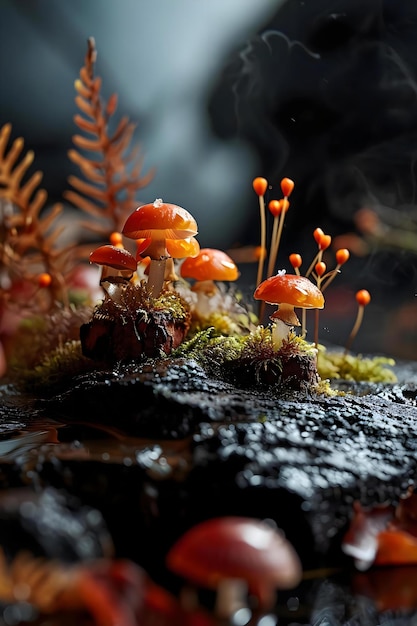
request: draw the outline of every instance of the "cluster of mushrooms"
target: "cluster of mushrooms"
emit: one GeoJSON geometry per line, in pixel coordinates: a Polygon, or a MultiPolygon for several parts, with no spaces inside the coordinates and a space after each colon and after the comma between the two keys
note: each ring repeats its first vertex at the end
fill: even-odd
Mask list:
{"type": "MultiPolygon", "coordinates": [[[[192,215],[182,207],[157,199],[152,203],[140,206],[127,218],[121,233],[114,233],[110,244],[101,246],[91,253],[90,262],[102,265],[101,284],[110,298],[117,302],[128,284],[140,284],[152,301],[157,299],[165,288],[169,288],[179,279],[174,261],[179,261],[179,272],[182,279],[194,281],[191,290],[197,298],[201,293],[207,302],[218,293],[217,282],[229,282],[237,280],[239,273],[237,266],[230,256],[223,251],[213,248],[200,249],[196,236],[198,231],[197,224],[192,215]],[[122,236],[136,241],[136,256],[123,246],[122,236]]],[[[295,274],[288,274],[283,270],[256,285],[254,298],[278,306],[277,310],[271,315],[272,324],[272,335],[274,346],[278,349],[293,327],[301,325],[293,308],[324,308],[323,292],[308,278],[295,274]]]]}

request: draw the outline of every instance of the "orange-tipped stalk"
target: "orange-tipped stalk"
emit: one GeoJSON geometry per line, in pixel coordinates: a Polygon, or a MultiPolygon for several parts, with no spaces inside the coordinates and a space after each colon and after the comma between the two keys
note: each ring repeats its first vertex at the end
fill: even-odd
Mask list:
{"type": "MultiPolygon", "coordinates": [[[[315,275],[317,287],[321,290],[321,283],[326,271],[326,265],[323,261],[319,261],[315,267],[315,275]]],[[[318,345],[318,341],[319,319],[319,311],[317,308],[315,312],[314,336],[314,342],[316,348],[318,345]]]]}
{"type": "Polygon", "coordinates": [[[349,351],[353,341],[357,334],[362,323],[364,311],[364,308],[370,303],[371,299],[370,293],[367,290],[363,289],[357,292],[355,297],[358,304],[358,310],[356,319],[353,327],[349,337],[346,343],[344,353],[345,355],[349,351]]]}
{"type": "Polygon", "coordinates": [[[284,197],[279,201],[279,206],[274,205],[270,210],[274,215],[274,222],[273,233],[271,239],[271,243],[270,256],[268,268],[268,277],[272,276],[276,261],[281,240],[285,217],[289,207],[289,203],[288,199],[294,188],[294,181],[288,178],[282,178],[280,185],[284,197]]]}
{"type": "Polygon", "coordinates": [[[267,271],[267,277],[272,276],[274,269],[276,258],[276,252],[274,255],[274,251],[276,244],[280,216],[282,212],[282,206],[280,200],[273,200],[269,201],[268,208],[273,217],[273,227],[271,235],[270,248],[270,252],[267,271]]]}
{"type": "Polygon", "coordinates": [[[337,264],[334,270],[330,272],[324,277],[325,281],[322,285],[321,290],[323,291],[329,286],[336,276],[340,271],[341,266],[347,262],[350,257],[350,253],[348,249],[343,248],[338,250],[337,250],[335,255],[337,264]]]}
{"type": "Polygon", "coordinates": [[[318,251],[316,255],[310,265],[305,275],[307,277],[309,276],[315,267],[318,262],[321,262],[323,253],[331,244],[332,237],[324,233],[321,228],[316,228],[313,233],[314,239],[316,240],[318,247],[318,251]]]}
{"type": "MultiPolygon", "coordinates": [[[[302,258],[300,254],[296,253],[289,254],[289,260],[293,268],[296,275],[301,275],[300,268],[302,264],[302,258]]],[[[302,309],[301,314],[301,336],[305,338],[306,332],[306,309],[302,309]]]]}
{"type": "Polygon", "coordinates": [[[284,198],[279,201],[279,212],[277,218],[274,217],[274,230],[273,237],[271,237],[271,246],[269,263],[268,276],[269,277],[273,275],[279,248],[282,235],[283,227],[286,214],[289,208],[289,202],[287,198],[284,198]]]}
{"type": "MultiPolygon", "coordinates": [[[[268,181],[262,177],[256,177],[253,181],[253,188],[259,199],[260,221],[261,230],[260,237],[260,246],[262,251],[266,246],[266,226],[265,203],[264,197],[268,186],[268,181]]],[[[262,253],[259,258],[256,286],[258,286],[262,280],[264,263],[264,256],[262,253]]]]}
{"type": "Polygon", "coordinates": [[[300,268],[302,264],[302,258],[300,254],[296,253],[293,253],[289,255],[289,260],[294,270],[297,275],[300,275],[300,268]]]}

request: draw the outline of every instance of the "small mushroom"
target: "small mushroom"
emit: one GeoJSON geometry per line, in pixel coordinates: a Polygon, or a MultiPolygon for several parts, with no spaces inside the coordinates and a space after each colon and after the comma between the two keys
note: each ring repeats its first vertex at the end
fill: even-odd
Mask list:
{"type": "Polygon", "coordinates": [[[194,585],[216,590],[228,581],[237,584],[245,582],[250,595],[257,599],[258,611],[268,611],[275,605],[276,589],[291,589],[301,581],[302,571],[299,559],[294,549],[281,533],[268,524],[259,520],[242,517],[221,517],[205,521],[195,526],[185,533],[169,551],[166,562],[169,569],[194,585]]]}
{"type": "Polygon", "coordinates": [[[151,239],[146,249],[146,253],[151,259],[149,270],[148,285],[149,293],[155,298],[159,296],[163,286],[166,263],[170,255],[166,245],[167,239],[187,239],[197,234],[197,224],[191,214],[183,208],[173,204],[165,203],[160,198],[151,203],[138,207],[128,218],[123,228],[123,233],[126,237],[134,239],[151,239]]]}
{"type": "Polygon", "coordinates": [[[213,281],[229,282],[237,280],[239,273],[237,266],[230,256],[218,249],[208,248],[202,248],[198,255],[187,259],[181,265],[180,271],[182,278],[191,278],[197,281],[192,288],[195,291],[199,291],[211,296],[219,291],[213,281]]]}
{"type": "Polygon", "coordinates": [[[121,277],[129,281],[137,267],[137,262],[134,256],[129,251],[122,247],[108,244],[101,246],[93,251],[90,255],[89,259],[91,263],[95,263],[102,266],[101,282],[109,277],[121,277]],[[116,269],[116,273],[111,271],[116,269]]]}
{"type": "Polygon", "coordinates": [[[274,312],[270,318],[274,323],[272,330],[273,343],[276,349],[280,348],[283,342],[288,336],[289,332],[292,327],[301,325],[299,320],[294,310],[294,307],[306,309],[322,309],[324,306],[324,298],[322,293],[318,287],[311,282],[308,278],[294,274],[287,274],[283,271],[262,282],[257,288],[254,293],[254,298],[278,306],[278,309],[274,312]]]}

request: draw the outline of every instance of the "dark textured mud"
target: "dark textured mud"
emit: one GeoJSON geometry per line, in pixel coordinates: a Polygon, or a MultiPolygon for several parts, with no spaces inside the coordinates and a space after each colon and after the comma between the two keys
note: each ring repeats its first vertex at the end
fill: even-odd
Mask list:
{"type": "Polygon", "coordinates": [[[412,368],[396,385],[338,383],[345,395],[294,394],[273,388],[242,389],[209,377],[195,361],[165,360],[116,371],[85,374],[43,398],[32,399],[27,406],[16,398],[0,410],[4,436],[22,420],[22,427],[27,429],[31,419],[55,420],[66,427],[57,430],[57,438],[2,464],[3,481],[32,482],[34,475],[40,484],[63,487],[103,512],[119,554],[132,557],[157,577],[161,574],[165,551],[186,528],[203,519],[217,515],[237,514],[273,519],[283,529],[302,557],[305,567],[341,563],[340,540],[348,521],[355,498],[365,505],[385,501],[396,502],[409,486],[417,483],[417,389],[412,368]]]}

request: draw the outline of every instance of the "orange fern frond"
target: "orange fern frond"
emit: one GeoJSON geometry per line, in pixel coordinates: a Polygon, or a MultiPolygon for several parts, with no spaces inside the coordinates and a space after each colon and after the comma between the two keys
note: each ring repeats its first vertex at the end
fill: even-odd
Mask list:
{"type": "Polygon", "coordinates": [[[39,307],[43,309],[51,307],[58,301],[66,303],[65,277],[65,259],[54,247],[61,230],[55,227],[55,223],[62,211],[62,205],[58,203],[53,205],[49,211],[46,210],[47,192],[39,186],[44,175],[39,170],[30,176],[29,169],[34,159],[34,154],[31,150],[24,153],[24,140],[20,137],[11,142],[12,126],[6,123],[0,130],[0,276],[1,280],[0,299],[0,318],[5,306],[14,305],[22,309],[39,307]],[[42,294],[42,303],[38,300],[37,280],[40,273],[48,273],[52,279],[47,298],[42,294]],[[25,289],[16,289],[17,285],[25,285],[25,289]]]}
{"type": "Polygon", "coordinates": [[[117,95],[113,93],[105,104],[101,96],[101,79],[93,74],[97,55],[94,38],[89,38],[87,51],[84,64],[80,71],[80,76],[75,82],[76,97],[75,102],[81,113],[77,113],[74,117],[75,124],[82,133],[73,135],[73,143],[75,147],[68,152],[69,159],[79,167],[83,178],[74,175],[69,177],[68,181],[72,188],[64,193],[64,197],[75,206],[94,219],[85,225],[93,232],[99,234],[107,240],[112,231],[120,231],[127,216],[137,205],[137,191],[149,183],[153,176],[153,171],[141,176],[143,161],[136,149],[131,147],[135,126],[126,116],[121,118],[112,133],[109,126],[117,109],[117,95]],[[94,159],[82,153],[86,152],[95,154],[94,159]]]}

